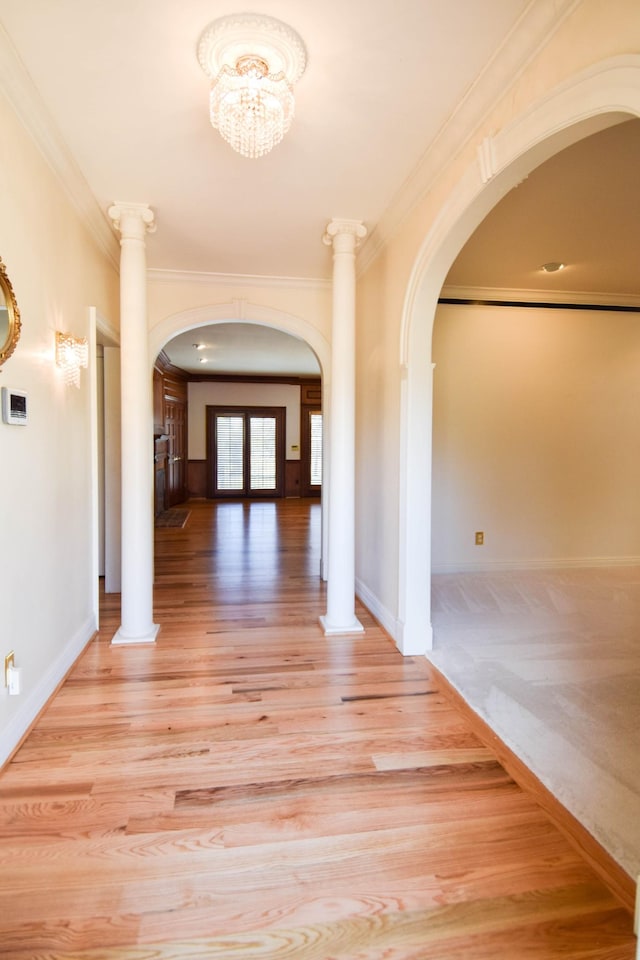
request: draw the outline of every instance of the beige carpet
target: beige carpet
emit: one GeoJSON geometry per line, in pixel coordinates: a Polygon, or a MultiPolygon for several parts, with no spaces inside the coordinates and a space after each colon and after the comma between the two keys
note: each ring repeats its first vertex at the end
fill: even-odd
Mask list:
{"type": "Polygon", "coordinates": [[[640,567],[619,567],[494,573],[444,574],[433,576],[434,649],[429,656],[475,710],[634,878],[640,873],[640,567]]]}

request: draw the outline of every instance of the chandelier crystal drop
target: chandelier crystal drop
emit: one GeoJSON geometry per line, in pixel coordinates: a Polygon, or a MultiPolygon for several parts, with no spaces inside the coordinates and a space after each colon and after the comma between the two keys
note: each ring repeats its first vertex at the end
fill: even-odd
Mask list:
{"type": "Polygon", "coordinates": [[[283,72],[273,75],[268,72],[268,64],[261,58],[254,56],[241,57],[234,69],[224,65],[212,88],[210,102],[212,124],[231,147],[245,157],[257,158],[271,151],[283,138],[290,127],[294,115],[295,103],[292,89],[283,72]]]}
{"type": "Polygon", "coordinates": [[[298,34],[280,20],[256,14],[241,14],[221,18],[210,24],[199,38],[198,55],[200,65],[211,81],[210,104],[210,118],[213,126],[233,149],[245,157],[254,158],[264,156],[279,143],[290,128],[294,115],[295,106],[293,86],[302,75],[306,65],[306,50],[298,34]]]}
{"type": "Polygon", "coordinates": [[[76,338],[72,335],[56,331],[56,364],[61,369],[65,383],[80,388],[80,368],[88,367],[88,342],[86,338],[76,338]]]}

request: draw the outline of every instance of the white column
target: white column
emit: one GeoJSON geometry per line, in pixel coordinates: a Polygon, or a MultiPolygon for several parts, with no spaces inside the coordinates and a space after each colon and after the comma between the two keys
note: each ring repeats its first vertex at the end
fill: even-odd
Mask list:
{"type": "Polygon", "coordinates": [[[367,233],[361,221],[335,219],[329,223],[323,241],[333,247],[333,308],[332,325],[329,456],[329,501],[327,614],[320,618],[326,635],[362,632],[363,628],[355,615],[355,292],[356,288],[355,251],[358,243],[367,233]]]}
{"type": "Polygon", "coordinates": [[[153,621],[153,440],[152,377],[148,351],[145,235],[155,229],[153,212],[147,205],[115,202],[108,213],[121,235],[120,285],[122,488],[122,547],[121,626],[111,641],[115,644],[154,642],[159,628],[153,621]]]}

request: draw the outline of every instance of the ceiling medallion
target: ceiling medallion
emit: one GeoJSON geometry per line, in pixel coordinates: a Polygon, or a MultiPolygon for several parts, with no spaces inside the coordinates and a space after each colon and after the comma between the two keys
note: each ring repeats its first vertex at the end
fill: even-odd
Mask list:
{"type": "Polygon", "coordinates": [[[234,150],[246,157],[255,158],[270,152],[283,138],[290,127],[294,114],[293,86],[303,74],[306,66],[306,50],[300,37],[293,29],[275,18],[254,14],[239,14],[214,20],[203,32],[198,43],[198,59],[203,70],[211,81],[210,106],[211,123],[234,150]]]}

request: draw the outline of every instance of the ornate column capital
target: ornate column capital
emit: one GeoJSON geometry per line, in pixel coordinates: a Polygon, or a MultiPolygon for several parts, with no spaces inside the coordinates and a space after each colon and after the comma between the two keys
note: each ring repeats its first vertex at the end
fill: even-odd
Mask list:
{"type": "Polygon", "coordinates": [[[367,230],[362,221],[357,220],[334,218],[327,226],[326,231],[323,237],[323,243],[328,246],[333,246],[335,251],[346,252],[352,252],[356,248],[358,244],[367,235],[367,230]]]}
{"type": "Polygon", "coordinates": [[[134,239],[143,240],[146,234],[155,232],[156,227],[154,211],[146,204],[115,201],[108,209],[108,214],[113,223],[115,228],[121,235],[122,239],[134,239]]]}

